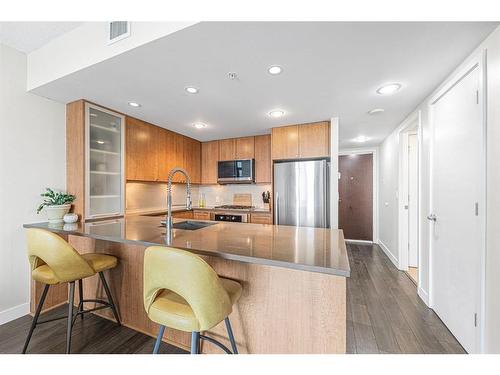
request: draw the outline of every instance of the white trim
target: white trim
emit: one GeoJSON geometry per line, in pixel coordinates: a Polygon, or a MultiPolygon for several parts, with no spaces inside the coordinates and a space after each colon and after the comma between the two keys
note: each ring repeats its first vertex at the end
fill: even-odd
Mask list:
{"type": "MultiPolygon", "coordinates": [[[[441,87],[431,98],[429,107],[430,127],[430,187],[429,214],[433,209],[433,189],[434,183],[433,179],[434,169],[434,124],[433,105],[445,94],[450,90],[475,68],[479,69],[479,78],[478,87],[481,116],[482,145],[481,150],[482,159],[480,168],[481,174],[479,183],[480,187],[480,193],[478,198],[479,204],[479,212],[481,243],[480,256],[481,256],[479,268],[480,278],[479,295],[476,300],[476,308],[478,316],[478,327],[476,335],[476,353],[483,353],[485,349],[485,295],[486,273],[486,172],[487,165],[486,154],[487,105],[487,99],[486,101],[487,90],[485,82],[487,73],[486,56],[487,50],[483,49],[466,61],[459,70],[454,71],[453,75],[441,87]]],[[[432,235],[429,235],[429,307],[434,306],[433,293],[433,257],[434,253],[432,235]]],[[[432,225],[429,221],[430,233],[432,233],[432,225]]]]}
{"type": "Polygon", "coordinates": [[[423,289],[420,287],[417,288],[417,293],[418,295],[427,306],[429,306],[429,296],[427,292],[423,289]]]}
{"type": "Polygon", "coordinates": [[[339,198],[338,187],[338,175],[339,169],[338,167],[339,163],[338,159],[339,153],[339,117],[330,118],[330,198],[330,228],[334,229],[338,229],[338,217],[339,207],[338,202],[339,198]]]}
{"type": "Polygon", "coordinates": [[[347,243],[358,244],[370,245],[374,243],[373,241],[361,240],[345,239],[346,244],[347,243]]]}
{"type": "Polygon", "coordinates": [[[359,154],[357,155],[366,154],[372,154],[373,156],[372,162],[373,174],[373,185],[372,192],[373,196],[372,200],[373,206],[373,217],[372,221],[373,225],[372,232],[372,243],[376,243],[379,236],[379,223],[378,218],[379,207],[378,190],[379,186],[378,153],[378,148],[374,147],[366,148],[345,149],[339,151],[338,156],[359,154]]]}
{"type": "Polygon", "coordinates": [[[378,240],[378,244],[384,252],[389,258],[396,267],[397,268],[399,269],[399,266],[397,258],[394,255],[384,243],[380,240],[378,240]]]}
{"type": "Polygon", "coordinates": [[[0,312],[0,325],[2,325],[16,319],[26,315],[29,314],[30,310],[30,303],[24,303],[0,312]]]}

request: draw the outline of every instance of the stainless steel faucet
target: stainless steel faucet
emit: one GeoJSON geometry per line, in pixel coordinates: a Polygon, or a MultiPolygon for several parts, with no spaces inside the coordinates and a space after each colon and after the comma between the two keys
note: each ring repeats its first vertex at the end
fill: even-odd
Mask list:
{"type": "Polygon", "coordinates": [[[171,170],[168,175],[167,200],[166,230],[166,241],[167,245],[171,245],[172,241],[173,222],[172,215],[172,180],[174,175],[178,172],[183,174],[186,178],[186,193],[187,191],[186,205],[188,210],[191,210],[192,206],[191,194],[190,185],[190,178],[186,171],[182,168],[176,167],[171,170]]]}

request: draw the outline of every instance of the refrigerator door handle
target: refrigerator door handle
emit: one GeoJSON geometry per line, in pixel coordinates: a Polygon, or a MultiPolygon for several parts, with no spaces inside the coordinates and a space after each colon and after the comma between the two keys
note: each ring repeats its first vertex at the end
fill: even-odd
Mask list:
{"type": "Polygon", "coordinates": [[[279,195],[276,191],[275,198],[275,225],[278,225],[279,223],[279,219],[278,221],[279,215],[279,195]]]}

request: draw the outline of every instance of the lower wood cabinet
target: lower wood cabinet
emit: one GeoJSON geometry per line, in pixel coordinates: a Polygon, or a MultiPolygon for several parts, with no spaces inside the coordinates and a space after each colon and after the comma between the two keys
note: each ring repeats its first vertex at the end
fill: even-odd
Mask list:
{"type": "Polygon", "coordinates": [[[272,224],[272,218],[271,213],[252,213],[250,216],[250,221],[251,223],[262,224],[272,224]]]}
{"type": "Polygon", "coordinates": [[[196,220],[210,220],[210,212],[208,211],[204,211],[194,210],[193,213],[193,218],[196,220]]]}
{"type": "Polygon", "coordinates": [[[176,218],[180,218],[193,219],[193,211],[177,211],[179,212],[174,212],[172,213],[172,217],[176,218]]]}

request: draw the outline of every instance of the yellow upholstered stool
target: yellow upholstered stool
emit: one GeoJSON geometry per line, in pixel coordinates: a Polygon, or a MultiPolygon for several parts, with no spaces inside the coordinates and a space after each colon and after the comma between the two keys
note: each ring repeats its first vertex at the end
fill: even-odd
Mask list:
{"type": "Polygon", "coordinates": [[[164,332],[165,326],[175,329],[191,333],[191,354],[199,354],[199,343],[201,338],[217,345],[230,355],[230,350],[221,343],[210,337],[199,333],[211,329],[224,320],[234,355],[238,353],[229,318],[233,304],[237,302],[242,292],[241,285],[235,281],[219,277],[213,269],[200,257],[187,251],[167,247],[153,246],[146,249],[144,259],[144,306],[149,318],[160,325],[159,331],[153,353],[157,354],[164,332]]]}
{"type": "Polygon", "coordinates": [[[78,315],[83,318],[84,313],[103,308],[111,308],[117,323],[121,324],[109,287],[104,276],[103,271],[113,268],[117,265],[117,258],[106,254],[91,253],[80,255],[75,249],[59,236],[46,230],[33,228],[27,230],[27,243],[29,260],[31,265],[33,279],[46,285],[43,292],[35,313],[23,350],[25,354],[35,326],[49,321],[37,322],[50,286],[62,283],[70,283],[69,296],[68,315],[50,321],[67,318],[67,330],[66,353],[70,353],[72,328],[78,315]],[[83,279],[94,275],[98,273],[109,301],[97,300],[84,300],[83,295],[83,279]],[[74,312],[74,297],[75,281],[79,282],[79,294],[80,300],[78,308],[74,312]],[[95,302],[103,305],[87,311],[83,309],[84,302],[95,302]]]}

